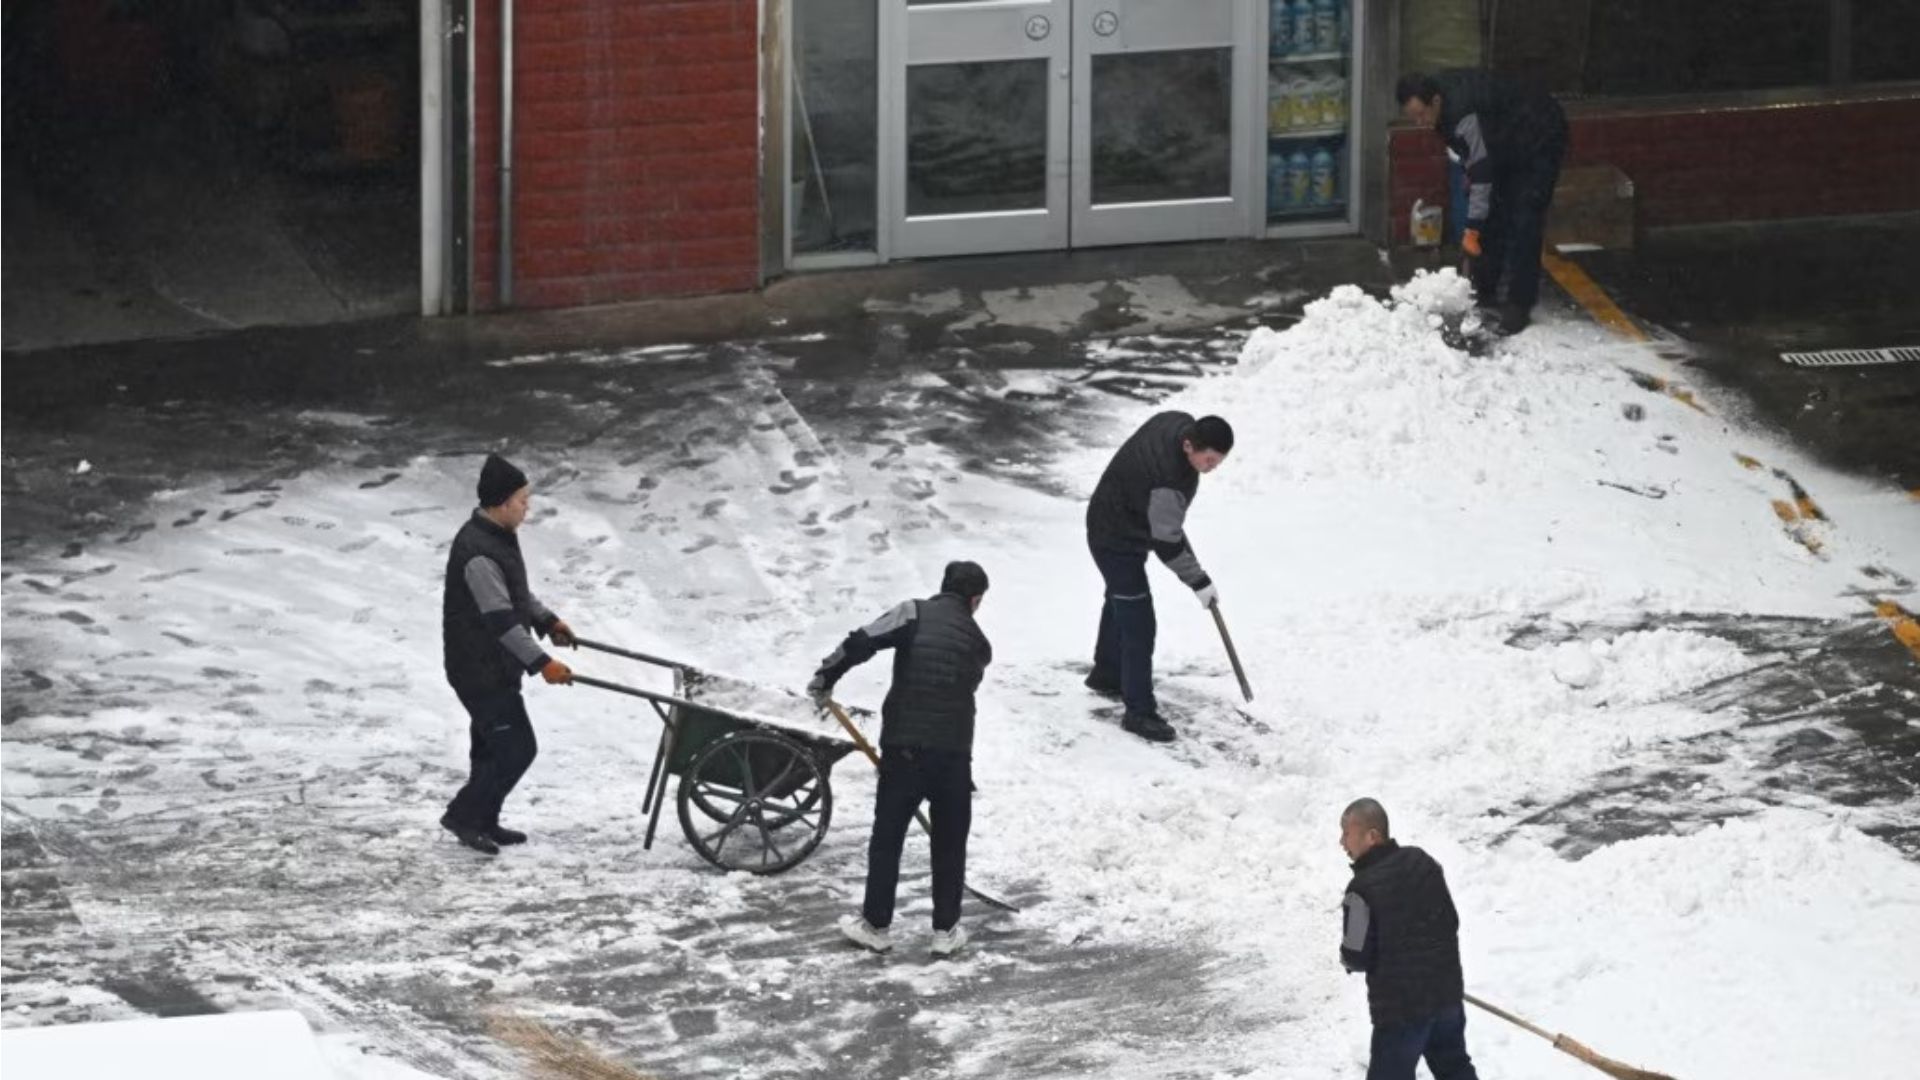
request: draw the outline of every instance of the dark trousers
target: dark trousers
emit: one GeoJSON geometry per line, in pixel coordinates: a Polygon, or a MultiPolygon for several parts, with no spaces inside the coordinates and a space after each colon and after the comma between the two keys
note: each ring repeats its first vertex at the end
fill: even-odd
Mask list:
{"type": "Polygon", "coordinates": [[[520,693],[516,689],[476,693],[460,693],[459,697],[470,716],[470,777],[448,805],[448,817],[457,822],[482,831],[498,825],[502,804],[531,765],[537,753],[536,739],[520,693]]]}
{"type": "Polygon", "coordinates": [[[1551,143],[1510,166],[1496,170],[1488,219],[1482,233],[1482,256],[1473,262],[1471,277],[1477,301],[1486,306],[1500,304],[1529,313],[1538,299],[1545,219],[1553,198],[1565,149],[1564,143],[1551,143]]]}
{"type": "Polygon", "coordinates": [[[1411,1023],[1374,1027],[1367,1080],[1413,1080],[1417,1062],[1423,1055],[1434,1080],[1478,1080],[1464,1041],[1465,1014],[1463,1005],[1456,1004],[1430,1017],[1411,1023]]]}
{"type": "Polygon", "coordinates": [[[1127,712],[1150,714],[1157,712],[1152,667],[1157,624],[1146,568],[1147,554],[1110,551],[1094,547],[1089,550],[1105,582],[1104,596],[1094,657],[1094,671],[1117,677],[1127,712]]]}
{"type": "Polygon", "coordinates": [[[921,801],[927,802],[931,811],[933,923],[935,931],[950,930],[959,920],[971,811],[971,762],[965,753],[894,747],[883,749],[876,799],[875,816],[868,854],[868,868],[863,915],[869,924],[880,929],[890,925],[894,912],[900,864],[905,837],[921,801]]]}

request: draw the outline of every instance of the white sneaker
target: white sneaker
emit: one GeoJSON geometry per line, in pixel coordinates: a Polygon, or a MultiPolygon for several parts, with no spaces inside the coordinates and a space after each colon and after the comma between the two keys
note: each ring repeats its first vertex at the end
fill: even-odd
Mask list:
{"type": "Polygon", "coordinates": [[[849,915],[842,918],[838,925],[843,935],[849,940],[862,947],[877,953],[887,953],[892,947],[889,929],[872,927],[861,915],[849,915]]]}
{"type": "Polygon", "coordinates": [[[948,931],[934,931],[930,945],[930,953],[937,958],[945,958],[956,954],[967,944],[968,935],[964,926],[957,923],[948,931]]]}

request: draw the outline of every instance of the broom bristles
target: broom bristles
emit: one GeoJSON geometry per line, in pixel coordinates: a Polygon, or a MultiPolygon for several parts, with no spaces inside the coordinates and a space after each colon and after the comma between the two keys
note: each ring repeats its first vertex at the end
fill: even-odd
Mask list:
{"type": "Polygon", "coordinates": [[[581,1040],[555,1031],[541,1023],[526,1017],[499,1011],[488,1014],[487,1025],[493,1035],[514,1049],[527,1063],[531,1076],[539,1080],[657,1080],[655,1078],[609,1058],[581,1040]]]}
{"type": "Polygon", "coordinates": [[[1604,1072],[1618,1080],[1675,1080],[1667,1074],[1641,1069],[1602,1055],[1574,1039],[1564,1035],[1557,1035],[1552,1042],[1555,1047],[1604,1072]]]}

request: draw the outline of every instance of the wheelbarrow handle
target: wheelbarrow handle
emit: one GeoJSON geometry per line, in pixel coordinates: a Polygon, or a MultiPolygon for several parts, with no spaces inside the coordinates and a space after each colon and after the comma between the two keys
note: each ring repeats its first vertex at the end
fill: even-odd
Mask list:
{"type": "Polygon", "coordinates": [[[685,699],[674,696],[593,677],[576,674],[568,681],[572,685],[581,685],[615,692],[644,699],[662,705],[673,707],[698,708],[716,712],[721,711],[710,706],[699,706],[685,699]]]}
{"type": "Polygon", "coordinates": [[[673,669],[684,669],[690,666],[683,663],[596,641],[575,636],[574,642],[578,647],[609,654],[673,669]]]}

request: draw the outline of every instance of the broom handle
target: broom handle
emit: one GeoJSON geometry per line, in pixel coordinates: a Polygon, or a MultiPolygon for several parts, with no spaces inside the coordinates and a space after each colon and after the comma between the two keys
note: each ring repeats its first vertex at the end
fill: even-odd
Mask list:
{"type": "Polygon", "coordinates": [[[1466,1001],[1523,1029],[1551,1042],[1556,1041],[1558,1037],[1515,1015],[1480,999],[1471,994],[1462,994],[1466,1001]]]}
{"type": "Polygon", "coordinates": [[[1253,693],[1243,667],[1233,643],[1217,601],[1209,609],[1217,628],[1245,701],[1249,702],[1253,701],[1253,693]]]}

